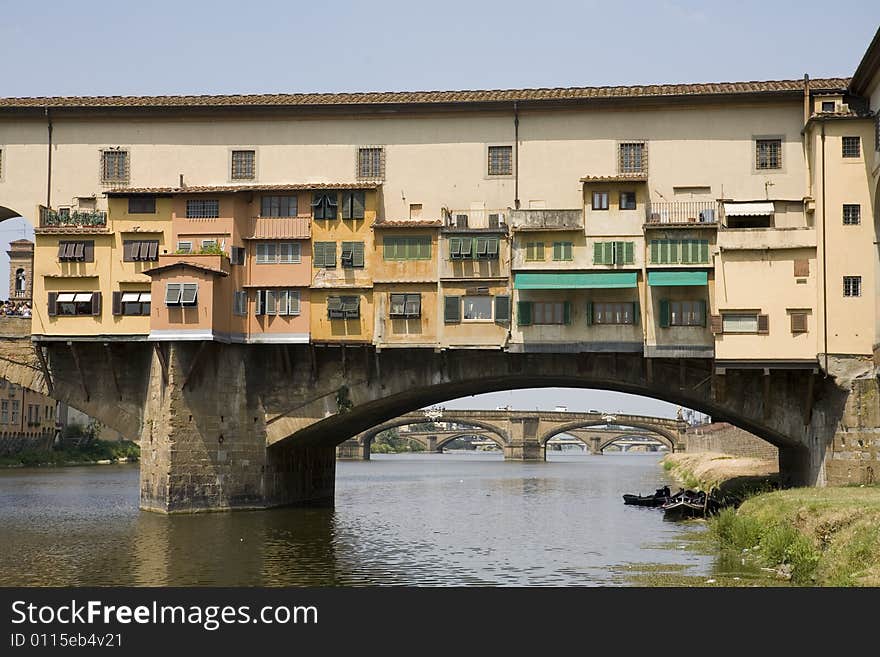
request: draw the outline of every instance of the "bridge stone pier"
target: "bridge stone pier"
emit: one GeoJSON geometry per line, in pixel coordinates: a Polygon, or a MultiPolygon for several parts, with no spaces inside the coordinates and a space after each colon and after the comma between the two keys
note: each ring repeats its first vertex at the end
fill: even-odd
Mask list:
{"type": "MultiPolygon", "coordinates": [[[[780,468],[787,482],[798,486],[872,482],[880,466],[880,410],[877,371],[870,359],[831,357],[828,373],[789,369],[717,369],[711,359],[647,359],[635,354],[596,354],[508,353],[501,350],[436,352],[414,349],[375,350],[370,346],[321,348],[310,345],[245,345],[214,342],[59,341],[41,342],[11,338],[0,340],[0,376],[55,397],[128,436],[139,437],[142,451],[140,490],[142,508],[169,513],[300,504],[327,504],[333,501],[336,447],[350,438],[420,408],[467,395],[518,388],[551,387],[598,388],[645,395],[693,408],[745,429],[780,448],[780,468]]],[[[521,413],[508,426],[506,457],[539,461],[549,436],[540,420],[521,413]]],[[[551,429],[557,433],[567,430],[564,423],[551,429]]]]}

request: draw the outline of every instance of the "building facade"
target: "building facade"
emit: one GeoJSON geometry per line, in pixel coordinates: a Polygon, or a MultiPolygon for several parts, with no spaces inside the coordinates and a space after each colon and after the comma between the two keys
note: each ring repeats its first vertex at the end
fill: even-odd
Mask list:
{"type": "Polygon", "coordinates": [[[880,343],[878,192],[880,140],[876,41],[854,79],[491,92],[294,95],[252,97],[0,99],[0,139],[4,172],[0,182],[0,218],[22,214],[35,219],[36,241],[33,280],[34,340],[214,340],[224,342],[509,350],[517,352],[640,353],[649,358],[708,358],[720,368],[820,368],[827,355],[870,357],[880,343]]]}

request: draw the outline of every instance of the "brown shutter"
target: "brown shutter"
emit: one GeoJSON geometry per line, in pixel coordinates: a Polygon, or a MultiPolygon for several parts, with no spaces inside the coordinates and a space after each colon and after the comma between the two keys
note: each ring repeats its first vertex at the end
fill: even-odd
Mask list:
{"type": "Polygon", "coordinates": [[[808,326],[807,313],[798,312],[798,313],[790,313],[791,323],[791,333],[803,333],[808,331],[808,326]]]}
{"type": "Polygon", "coordinates": [[[94,250],[94,241],[86,241],[84,247],[84,262],[94,262],[95,251],[94,250]]]}
{"type": "Polygon", "coordinates": [[[59,260],[65,258],[67,242],[60,241],[58,245],[58,252],[57,256],[59,260]]]}
{"type": "Polygon", "coordinates": [[[50,316],[57,316],[57,292],[47,292],[48,305],[48,309],[47,314],[50,316]]]}
{"type": "Polygon", "coordinates": [[[122,315],[122,303],[121,305],[122,291],[112,291],[112,315],[122,315]]]}
{"type": "Polygon", "coordinates": [[[711,332],[714,334],[723,334],[723,328],[722,315],[718,314],[713,314],[715,315],[710,315],[710,320],[711,332]]]}
{"type": "Polygon", "coordinates": [[[92,296],[92,315],[96,316],[101,314],[102,296],[100,291],[95,291],[92,296]]]}
{"type": "Polygon", "coordinates": [[[769,315],[763,314],[759,314],[757,317],[757,324],[758,328],[757,332],[760,334],[769,334],[769,315]]]}
{"type": "Polygon", "coordinates": [[[133,261],[133,254],[132,256],[133,246],[137,243],[127,240],[123,242],[123,261],[128,262],[133,261]]]}
{"type": "Polygon", "coordinates": [[[794,277],[808,277],[810,272],[809,261],[808,259],[794,259],[794,277]]]}

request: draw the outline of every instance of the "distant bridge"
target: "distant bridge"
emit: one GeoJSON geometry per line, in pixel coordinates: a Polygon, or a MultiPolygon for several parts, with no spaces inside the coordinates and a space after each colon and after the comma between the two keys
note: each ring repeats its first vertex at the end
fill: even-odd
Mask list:
{"type": "Polygon", "coordinates": [[[341,459],[369,460],[371,443],[379,433],[395,428],[436,422],[447,426],[434,430],[420,428],[414,431],[402,431],[399,435],[422,445],[427,452],[442,452],[444,447],[458,438],[477,435],[492,441],[502,449],[506,460],[545,461],[547,445],[554,437],[566,434],[574,436],[586,445],[593,454],[601,454],[606,447],[622,438],[649,437],[664,445],[672,452],[684,450],[687,423],[682,420],[635,415],[588,412],[496,410],[451,410],[412,412],[376,426],[339,445],[336,456],[341,459]]]}

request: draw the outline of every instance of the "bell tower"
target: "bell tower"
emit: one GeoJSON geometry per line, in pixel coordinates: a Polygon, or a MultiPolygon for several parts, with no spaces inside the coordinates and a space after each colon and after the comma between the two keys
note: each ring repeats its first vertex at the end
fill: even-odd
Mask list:
{"type": "Polygon", "coordinates": [[[9,289],[8,298],[14,301],[31,303],[32,299],[33,262],[34,258],[34,243],[26,239],[21,239],[10,242],[8,253],[9,258],[9,289]]]}

